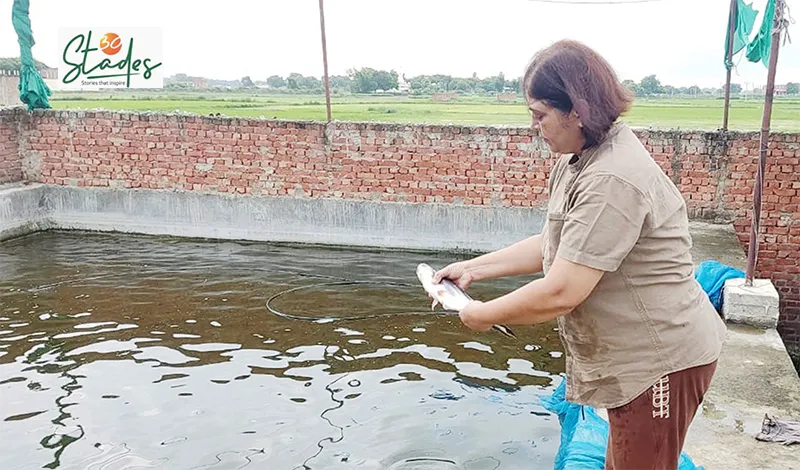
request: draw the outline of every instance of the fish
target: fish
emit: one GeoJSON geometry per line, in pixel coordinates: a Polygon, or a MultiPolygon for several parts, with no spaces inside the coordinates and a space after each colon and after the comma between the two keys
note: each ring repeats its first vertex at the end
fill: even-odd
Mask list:
{"type": "MultiPolygon", "coordinates": [[[[434,310],[437,304],[441,304],[442,308],[449,311],[461,311],[473,298],[449,279],[444,279],[438,284],[433,284],[433,278],[436,272],[432,267],[425,263],[419,263],[416,269],[416,274],[425,291],[432,297],[431,310],[434,310]]],[[[508,327],[504,325],[492,325],[492,328],[500,332],[509,337],[516,338],[515,333],[508,327]]]]}

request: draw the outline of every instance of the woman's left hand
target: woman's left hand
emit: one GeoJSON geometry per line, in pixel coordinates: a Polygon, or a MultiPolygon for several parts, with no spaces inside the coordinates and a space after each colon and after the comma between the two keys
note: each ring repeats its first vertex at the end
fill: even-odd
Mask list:
{"type": "Polygon", "coordinates": [[[486,323],[484,310],[483,308],[485,304],[481,301],[473,300],[466,305],[459,313],[459,316],[463,324],[474,331],[489,331],[492,327],[492,322],[486,323]]]}

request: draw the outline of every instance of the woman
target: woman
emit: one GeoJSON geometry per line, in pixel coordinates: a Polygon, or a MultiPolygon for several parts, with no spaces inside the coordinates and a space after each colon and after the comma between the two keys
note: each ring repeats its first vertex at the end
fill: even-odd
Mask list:
{"type": "Polygon", "coordinates": [[[560,336],[566,352],[567,400],[608,410],[610,429],[605,468],[622,469],[676,469],[688,427],[709,386],[727,329],[694,276],[687,212],[684,199],[628,126],[617,120],[633,101],[606,61],[594,51],[575,41],[561,41],[539,52],[528,67],[522,83],[532,117],[532,124],[552,151],[559,156],[550,173],[547,217],[542,232],[498,251],[449,265],[437,273],[433,281],[449,278],[465,289],[473,282],[499,277],[544,272],[544,276],[506,295],[487,302],[473,301],[460,312],[461,321],[472,330],[486,331],[494,324],[535,324],[557,319],[560,336]]]}

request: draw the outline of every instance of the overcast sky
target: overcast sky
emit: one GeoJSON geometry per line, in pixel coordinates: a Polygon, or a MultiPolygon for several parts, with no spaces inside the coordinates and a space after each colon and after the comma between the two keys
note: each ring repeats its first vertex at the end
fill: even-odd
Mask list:
{"type": "MultiPolygon", "coordinates": [[[[408,76],[439,73],[483,77],[503,72],[508,77],[518,77],[534,51],[560,38],[571,38],[585,42],[607,56],[622,78],[637,80],[654,72],[663,83],[678,86],[721,86],[724,82],[725,31],[730,0],[664,0],[624,5],[562,5],[530,0],[325,0],[329,74],[345,74],[349,68],[368,67],[396,70],[408,76]]],[[[164,77],[178,73],[234,80],[248,74],[254,80],[263,80],[274,73],[286,77],[290,72],[322,76],[322,64],[318,0],[227,0],[220,2],[193,0],[138,0],[120,3],[104,0],[32,0],[30,16],[35,39],[34,57],[54,67],[60,59],[59,28],[80,26],[100,28],[151,26],[163,28],[164,77]]],[[[800,25],[789,30],[794,41],[781,49],[776,82],[800,81],[800,25]]],[[[0,28],[0,56],[18,56],[20,51],[11,22],[12,0],[0,0],[6,26],[0,28]]],[[[733,81],[758,86],[766,83],[766,67],[748,62],[741,54],[733,81]]],[[[766,0],[750,0],[760,12],[753,29],[758,30],[766,0]]],[[[800,19],[800,0],[787,0],[796,19],[800,19]]]]}

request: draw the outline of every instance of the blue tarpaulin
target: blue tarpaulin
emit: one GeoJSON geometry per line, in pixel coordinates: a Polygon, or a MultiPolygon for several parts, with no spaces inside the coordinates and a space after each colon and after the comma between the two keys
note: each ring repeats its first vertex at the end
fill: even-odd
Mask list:
{"type": "Polygon", "coordinates": [[[597,415],[593,407],[578,405],[565,400],[566,382],[563,378],[561,383],[551,396],[542,398],[542,405],[549,411],[557,415],[561,426],[560,444],[554,463],[554,470],[577,468],[586,469],[603,469],[604,465],[609,428],[608,423],[597,415]]]}
{"type": "MultiPolygon", "coordinates": [[[[555,459],[554,470],[578,468],[585,469],[604,469],[609,427],[608,423],[598,415],[592,407],[580,405],[566,401],[566,381],[563,379],[553,394],[541,399],[542,405],[551,412],[557,415],[561,426],[560,446],[555,459]]],[[[703,261],[695,271],[695,278],[700,284],[717,310],[721,310],[722,298],[722,290],[727,279],[745,277],[743,272],[715,261],[703,261]]],[[[681,453],[678,470],[702,470],[703,467],[696,466],[686,453],[681,453]]]]}

